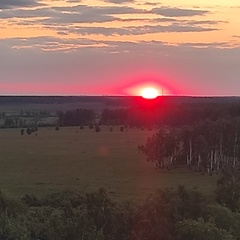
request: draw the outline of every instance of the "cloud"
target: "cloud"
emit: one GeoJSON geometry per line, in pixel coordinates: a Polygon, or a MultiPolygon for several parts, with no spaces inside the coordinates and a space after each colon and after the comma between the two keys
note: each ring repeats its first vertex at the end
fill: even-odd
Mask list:
{"type": "Polygon", "coordinates": [[[144,2],[143,5],[156,6],[160,4],[160,2],[144,2]]]}
{"type": "Polygon", "coordinates": [[[40,23],[47,25],[50,24],[64,24],[83,23],[101,23],[113,21],[119,19],[115,17],[105,14],[92,14],[86,11],[85,13],[84,11],[80,13],[61,13],[53,15],[49,18],[44,20],[40,20],[40,23]]]}
{"type": "Polygon", "coordinates": [[[223,48],[227,47],[226,48],[230,47],[230,44],[227,42],[208,42],[204,43],[198,42],[194,42],[196,43],[184,43],[177,45],[180,46],[185,47],[183,46],[190,47],[205,48],[223,48]]]}
{"type": "Polygon", "coordinates": [[[103,1],[116,4],[120,4],[133,2],[136,0],[105,0],[103,1]]]}
{"type": "Polygon", "coordinates": [[[137,14],[144,13],[148,12],[146,10],[138,9],[132,7],[122,6],[99,6],[98,6],[78,5],[77,6],[67,7],[54,7],[53,9],[57,11],[76,13],[80,13],[83,14],[87,12],[87,14],[91,15],[93,14],[100,15],[109,14],[107,15],[114,14],[129,14],[133,13],[137,14]]]}
{"type": "Polygon", "coordinates": [[[152,13],[160,15],[167,17],[183,17],[187,16],[189,17],[199,15],[204,15],[210,12],[205,10],[191,9],[174,8],[166,7],[161,7],[159,8],[154,8],[151,10],[151,14],[152,13]]]}
{"type": "Polygon", "coordinates": [[[128,14],[137,14],[144,13],[147,11],[145,10],[132,8],[132,7],[123,6],[103,7],[99,7],[101,6],[94,7],[83,5],[77,5],[79,6],[67,7],[56,7],[51,9],[56,12],[50,17],[50,18],[43,21],[43,24],[49,24],[54,23],[52,24],[65,23],[65,24],[72,23],[102,23],[117,20],[121,19],[120,18],[113,15],[128,14]]]}
{"type": "Polygon", "coordinates": [[[0,3],[0,9],[9,9],[19,7],[28,7],[35,6],[39,5],[37,1],[33,0],[1,0],[0,3]]]}
{"type": "Polygon", "coordinates": [[[0,19],[5,19],[18,18],[30,20],[27,18],[45,17],[53,17],[56,13],[50,8],[39,8],[37,9],[28,9],[30,10],[24,9],[13,9],[15,10],[10,9],[2,11],[0,11],[0,19]]]}
{"type": "Polygon", "coordinates": [[[211,31],[218,30],[215,28],[207,28],[198,26],[186,25],[182,25],[174,23],[167,26],[159,25],[154,25],[134,26],[122,28],[102,27],[78,27],[67,29],[68,28],[64,29],[73,33],[77,33],[83,35],[102,35],[106,36],[117,35],[123,36],[124,35],[140,35],[156,33],[177,32],[198,32],[211,31]]]}
{"type": "Polygon", "coordinates": [[[107,45],[104,42],[92,40],[92,39],[85,38],[67,39],[63,39],[59,37],[45,36],[39,36],[41,37],[20,38],[16,38],[0,39],[0,45],[2,44],[10,49],[15,50],[24,51],[25,49],[32,50],[36,50],[42,52],[69,52],[77,50],[75,49],[91,48],[98,49],[99,47],[103,47],[107,45]]]}
{"type": "MultiPolygon", "coordinates": [[[[38,24],[42,24],[46,26],[55,25],[65,24],[84,23],[101,23],[113,21],[117,20],[122,21],[125,20],[115,15],[128,14],[137,14],[146,13],[146,10],[140,9],[136,9],[131,7],[123,6],[112,6],[102,7],[98,6],[94,7],[85,5],[76,5],[78,6],[66,7],[55,7],[47,8],[47,7],[35,9],[28,9],[6,10],[0,12],[0,19],[21,18],[21,23],[25,24],[24,23],[24,18],[26,18],[26,24],[30,23],[28,18],[34,18],[36,17],[45,18],[41,20],[39,19],[32,23],[38,24]]],[[[135,18],[128,21],[133,21],[137,19],[135,18]]]]}
{"type": "Polygon", "coordinates": [[[32,18],[39,17],[46,18],[43,20],[38,20],[34,23],[39,24],[50,25],[54,24],[58,25],[59,24],[84,23],[102,23],[117,20],[122,20],[115,15],[128,14],[137,14],[146,13],[146,10],[133,8],[134,7],[120,6],[110,6],[104,7],[98,6],[76,5],[78,6],[54,7],[47,7],[35,9],[8,9],[0,12],[0,19],[21,18],[23,22],[25,17],[27,22],[30,20],[26,18],[32,18]]]}
{"type": "Polygon", "coordinates": [[[69,0],[66,2],[73,3],[78,3],[82,1],[80,0],[69,0]]]}
{"type": "Polygon", "coordinates": [[[35,17],[45,18],[42,20],[35,20],[35,24],[51,25],[52,24],[63,24],[80,23],[107,22],[112,21],[117,19],[116,17],[106,14],[100,12],[94,11],[94,8],[82,5],[82,6],[77,8],[72,11],[58,8],[55,9],[53,8],[28,9],[30,10],[23,9],[11,10],[0,11],[0,19],[21,18],[21,23],[24,23],[24,21],[29,22],[29,18],[37,18],[35,17]]]}

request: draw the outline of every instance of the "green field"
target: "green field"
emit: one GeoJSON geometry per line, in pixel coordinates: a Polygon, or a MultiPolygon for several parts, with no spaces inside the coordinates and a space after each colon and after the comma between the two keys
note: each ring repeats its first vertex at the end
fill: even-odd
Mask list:
{"type": "Polygon", "coordinates": [[[159,188],[174,187],[182,184],[188,187],[196,187],[205,194],[211,195],[216,185],[217,176],[209,176],[191,172],[187,170],[176,170],[168,172],[155,171],[153,164],[146,161],[144,156],[138,153],[137,145],[145,143],[147,137],[152,136],[155,131],[142,131],[138,129],[131,129],[127,132],[120,132],[119,127],[115,127],[112,133],[108,127],[103,127],[100,133],[96,133],[94,130],[86,129],[81,130],[75,127],[65,127],[56,132],[54,128],[40,128],[37,135],[20,135],[20,129],[0,129],[0,189],[8,195],[17,196],[21,196],[25,194],[33,194],[39,196],[64,190],[94,191],[103,186],[115,199],[142,199],[159,188]]]}

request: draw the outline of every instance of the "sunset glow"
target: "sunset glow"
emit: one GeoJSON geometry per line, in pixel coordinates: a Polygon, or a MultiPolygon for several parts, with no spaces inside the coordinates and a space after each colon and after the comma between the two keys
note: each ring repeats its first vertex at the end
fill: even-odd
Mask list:
{"type": "Polygon", "coordinates": [[[163,88],[164,95],[172,94],[185,95],[239,95],[240,81],[240,69],[238,65],[240,49],[239,19],[240,11],[239,0],[219,0],[217,4],[213,2],[195,2],[188,0],[176,1],[172,0],[166,1],[120,0],[74,1],[62,0],[58,1],[42,0],[26,0],[22,1],[0,1],[0,48],[1,54],[0,73],[0,94],[46,94],[129,95],[140,96],[142,88],[151,87],[156,88],[161,96],[163,88]],[[150,80],[161,86],[135,86],[137,80],[141,84],[150,80]]]}
{"type": "Polygon", "coordinates": [[[157,89],[150,87],[146,88],[144,88],[141,92],[141,96],[146,99],[155,99],[159,94],[157,89]]]}

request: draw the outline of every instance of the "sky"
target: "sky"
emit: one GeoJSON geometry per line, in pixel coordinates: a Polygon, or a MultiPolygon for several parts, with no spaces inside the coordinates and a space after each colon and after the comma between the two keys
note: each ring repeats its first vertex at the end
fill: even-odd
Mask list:
{"type": "Polygon", "coordinates": [[[145,87],[152,86],[157,88],[160,94],[202,96],[240,96],[240,0],[204,0],[200,1],[182,0],[68,0],[0,0],[0,95],[135,95],[139,95],[140,89],[145,87]]]}

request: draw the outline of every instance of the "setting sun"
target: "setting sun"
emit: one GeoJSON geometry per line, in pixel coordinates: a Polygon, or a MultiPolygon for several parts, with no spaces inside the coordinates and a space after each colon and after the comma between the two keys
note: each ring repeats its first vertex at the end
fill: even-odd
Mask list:
{"type": "Polygon", "coordinates": [[[152,87],[146,87],[148,88],[144,88],[141,92],[141,96],[146,99],[153,99],[155,98],[159,95],[158,90],[152,87]]]}

